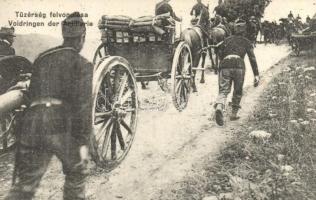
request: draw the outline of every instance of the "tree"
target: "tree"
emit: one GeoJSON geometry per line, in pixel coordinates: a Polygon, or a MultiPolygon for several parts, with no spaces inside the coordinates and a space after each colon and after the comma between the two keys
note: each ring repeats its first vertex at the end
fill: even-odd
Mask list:
{"type": "Polygon", "coordinates": [[[233,21],[237,19],[237,18],[241,18],[245,20],[248,20],[251,16],[255,16],[257,18],[262,18],[266,7],[270,4],[272,0],[226,0],[218,7],[220,7],[224,16],[222,17],[226,17],[229,21],[233,21]]]}

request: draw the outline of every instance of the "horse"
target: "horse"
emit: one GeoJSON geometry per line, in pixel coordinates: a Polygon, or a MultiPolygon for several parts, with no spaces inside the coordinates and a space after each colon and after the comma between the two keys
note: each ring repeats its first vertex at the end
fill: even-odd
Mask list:
{"type": "MultiPolygon", "coordinates": [[[[191,51],[192,57],[192,68],[197,68],[199,64],[201,58],[201,56],[203,60],[202,64],[202,68],[204,68],[206,54],[201,53],[202,48],[204,47],[203,34],[202,29],[198,26],[193,26],[182,31],[180,38],[181,41],[185,41],[189,46],[191,51]]],[[[197,92],[197,88],[195,83],[195,79],[196,71],[194,71],[193,84],[192,83],[193,92],[197,92]]],[[[203,75],[200,82],[202,83],[206,80],[204,80],[204,75],[203,75]]]]}
{"type": "MultiPolygon", "coordinates": [[[[209,33],[210,43],[212,45],[216,45],[225,40],[225,38],[229,36],[230,34],[226,29],[226,27],[224,25],[220,24],[210,29],[209,33]]],[[[217,73],[219,66],[219,62],[218,49],[216,49],[214,50],[215,56],[215,66],[213,68],[215,69],[215,73],[217,73]]]]}

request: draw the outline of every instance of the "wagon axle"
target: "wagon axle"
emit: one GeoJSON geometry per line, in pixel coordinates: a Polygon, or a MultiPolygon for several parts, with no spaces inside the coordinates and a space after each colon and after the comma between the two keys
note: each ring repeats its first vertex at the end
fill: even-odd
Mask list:
{"type": "Polygon", "coordinates": [[[115,103],[113,106],[111,113],[113,119],[122,119],[126,117],[127,113],[126,109],[124,109],[120,103],[115,103]]]}

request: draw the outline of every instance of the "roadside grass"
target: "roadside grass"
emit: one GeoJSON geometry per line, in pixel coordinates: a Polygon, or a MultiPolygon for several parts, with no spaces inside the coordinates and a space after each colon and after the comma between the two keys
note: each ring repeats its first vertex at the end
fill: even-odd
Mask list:
{"type": "Polygon", "coordinates": [[[201,168],[194,170],[191,176],[173,186],[172,191],[161,192],[159,199],[175,199],[188,200],[201,199],[210,200],[214,199],[253,200],[291,200],[316,199],[316,130],[316,63],[315,54],[298,58],[288,58],[295,60],[291,65],[286,66],[280,74],[272,80],[267,89],[261,97],[257,108],[249,118],[246,124],[236,131],[234,138],[221,152],[215,162],[210,158],[206,158],[201,168]],[[264,131],[267,135],[250,136],[253,131],[264,131]]]}

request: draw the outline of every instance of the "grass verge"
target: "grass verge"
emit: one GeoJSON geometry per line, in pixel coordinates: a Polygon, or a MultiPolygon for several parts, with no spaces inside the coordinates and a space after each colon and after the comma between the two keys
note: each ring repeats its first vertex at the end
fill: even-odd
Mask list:
{"type": "Polygon", "coordinates": [[[259,105],[247,122],[236,133],[231,143],[222,150],[215,162],[210,158],[206,158],[202,168],[197,170],[184,180],[174,185],[170,191],[161,192],[159,199],[175,199],[190,200],[199,199],[244,200],[248,199],[261,200],[279,200],[283,199],[290,200],[307,199],[316,200],[316,99],[316,64],[315,55],[308,55],[286,63],[293,63],[285,66],[283,70],[271,83],[260,99],[259,105]]]}

